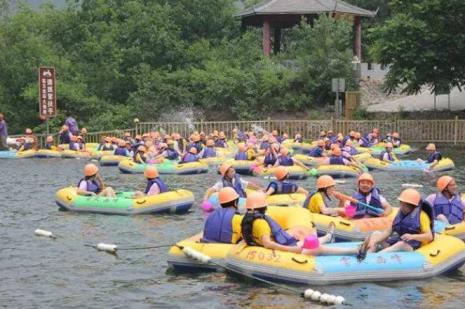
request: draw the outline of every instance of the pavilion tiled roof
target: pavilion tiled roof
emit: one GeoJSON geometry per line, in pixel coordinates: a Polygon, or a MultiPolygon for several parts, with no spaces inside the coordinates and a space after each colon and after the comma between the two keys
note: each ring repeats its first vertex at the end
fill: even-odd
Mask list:
{"type": "Polygon", "coordinates": [[[275,15],[286,14],[290,15],[294,14],[298,15],[332,13],[330,12],[366,17],[374,17],[377,13],[352,5],[340,0],[266,0],[237,14],[236,17],[244,17],[256,15],[275,15]]]}

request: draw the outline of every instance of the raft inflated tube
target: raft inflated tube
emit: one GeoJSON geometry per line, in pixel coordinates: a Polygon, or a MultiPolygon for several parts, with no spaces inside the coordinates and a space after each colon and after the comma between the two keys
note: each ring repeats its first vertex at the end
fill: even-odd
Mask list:
{"type": "Polygon", "coordinates": [[[186,256],[187,256],[203,263],[208,263],[211,261],[211,257],[208,256],[200,252],[189,247],[183,247],[182,250],[186,256]]]}
{"type": "Polygon", "coordinates": [[[96,249],[100,251],[104,251],[112,253],[115,253],[117,250],[118,246],[113,244],[111,244],[99,243],[98,245],[97,243],[96,249]]]}
{"type": "Polygon", "coordinates": [[[56,237],[52,232],[40,229],[36,229],[34,232],[34,233],[36,236],[40,236],[52,238],[56,238],[56,237]]]}

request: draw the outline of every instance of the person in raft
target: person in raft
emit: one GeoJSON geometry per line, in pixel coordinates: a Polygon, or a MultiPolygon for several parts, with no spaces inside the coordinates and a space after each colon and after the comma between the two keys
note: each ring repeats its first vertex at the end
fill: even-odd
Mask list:
{"type": "Polygon", "coordinates": [[[323,139],[319,139],[317,142],[317,146],[310,149],[308,153],[309,156],[314,157],[324,157],[326,156],[324,152],[325,152],[325,142],[323,139]]]}
{"type": "Polygon", "coordinates": [[[237,211],[239,199],[239,196],[233,188],[229,187],[224,187],[218,192],[218,197],[221,207],[213,211],[206,219],[204,227],[203,236],[200,242],[213,243],[222,243],[237,244],[241,239],[241,227],[242,217],[237,211]]]}
{"type": "Polygon", "coordinates": [[[323,246],[322,244],[332,242],[335,228],[334,222],[330,226],[330,230],[325,236],[318,238],[315,234],[311,234],[306,237],[304,241],[298,241],[295,237],[283,230],[281,226],[270,217],[266,215],[267,206],[266,195],[260,192],[251,193],[246,202],[246,207],[247,211],[242,220],[241,225],[242,237],[248,246],[261,246],[269,249],[290,252],[312,256],[323,255],[360,255],[362,251],[366,248],[367,242],[358,248],[343,248],[323,246]]]}
{"type": "Polygon", "coordinates": [[[57,148],[54,144],[54,137],[50,135],[48,136],[47,136],[45,145],[44,145],[43,149],[50,150],[55,150],[56,152],[57,148]]]}
{"type": "Polygon", "coordinates": [[[274,174],[276,178],[276,180],[271,181],[266,190],[266,195],[281,194],[302,193],[306,195],[308,194],[308,191],[294,183],[286,181],[290,172],[283,166],[278,166],[275,170],[274,174]]]}
{"type": "Polygon", "coordinates": [[[139,198],[145,196],[151,196],[156,195],[162,193],[168,192],[169,190],[168,186],[159,178],[159,174],[157,169],[152,166],[148,166],[144,171],[144,176],[145,176],[147,180],[147,184],[145,189],[144,192],[139,191],[135,191],[134,198],[139,198]]]}
{"type": "Polygon", "coordinates": [[[442,156],[441,154],[437,149],[435,145],[436,144],[431,143],[427,145],[425,149],[427,150],[428,154],[426,161],[424,161],[421,159],[417,159],[417,161],[421,162],[425,162],[429,164],[430,164],[429,170],[430,169],[434,168],[435,165],[439,163],[440,160],[442,160],[442,156]]]}
{"type": "Polygon", "coordinates": [[[353,219],[372,217],[385,216],[389,215],[392,211],[392,207],[387,201],[381,194],[379,189],[375,185],[375,181],[371,174],[367,173],[364,173],[359,176],[357,181],[358,191],[353,194],[352,193],[352,197],[363,203],[384,211],[379,213],[360,204],[355,205],[356,209],[353,219]]]}
{"type": "Polygon", "coordinates": [[[439,192],[429,195],[426,199],[433,207],[436,219],[448,225],[458,224],[464,220],[465,201],[457,191],[457,184],[454,178],[446,175],[439,178],[436,185],[439,192]]]}
{"type": "Polygon", "coordinates": [[[368,252],[373,252],[377,251],[378,247],[382,248],[381,252],[408,251],[413,251],[431,242],[434,238],[433,229],[433,211],[429,203],[423,200],[419,192],[414,189],[407,189],[402,191],[398,198],[400,205],[400,210],[395,218],[391,227],[382,232],[375,232],[369,237],[368,246],[368,252]]]}
{"type": "Polygon", "coordinates": [[[246,196],[245,188],[249,188],[257,190],[264,190],[258,185],[244,180],[237,174],[232,166],[226,163],[224,163],[220,166],[219,171],[221,176],[221,180],[216,183],[205,192],[204,201],[208,200],[208,199],[212,193],[220,191],[224,187],[232,187],[240,197],[245,198],[246,196]]]}
{"type": "Polygon", "coordinates": [[[89,163],[84,168],[84,175],[85,177],[78,182],[77,190],[77,194],[82,195],[96,195],[108,197],[115,197],[116,195],[114,190],[110,187],[106,187],[101,177],[98,172],[99,170],[95,164],[89,163]]]}
{"type": "Polygon", "coordinates": [[[186,152],[182,158],[180,163],[188,163],[195,162],[199,161],[198,151],[196,147],[191,147],[188,152],[186,152]]]}
{"type": "Polygon", "coordinates": [[[319,213],[332,216],[337,216],[345,214],[344,202],[344,198],[339,198],[337,193],[335,190],[336,183],[332,177],[328,175],[321,175],[317,180],[316,184],[317,192],[309,194],[305,200],[303,207],[309,209],[313,213],[319,213]],[[338,207],[334,208],[329,206],[332,197],[339,199],[339,203],[338,207]]]}
{"type": "Polygon", "coordinates": [[[281,148],[280,153],[276,161],[274,166],[276,167],[281,166],[292,166],[296,165],[301,167],[305,169],[306,170],[310,170],[310,168],[309,168],[302,163],[296,159],[291,157],[289,154],[289,150],[286,148],[281,148]]]}
{"type": "Polygon", "coordinates": [[[379,159],[382,161],[389,162],[398,161],[398,159],[393,152],[393,145],[391,142],[387,142],[386,144],[385,142],[385,150],[381,152],[379,159]]]}

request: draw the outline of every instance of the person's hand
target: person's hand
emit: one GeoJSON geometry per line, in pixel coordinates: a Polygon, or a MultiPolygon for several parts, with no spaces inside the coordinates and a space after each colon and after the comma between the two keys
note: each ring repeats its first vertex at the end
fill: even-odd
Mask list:
{"type": "Polygon", "coordinates": [[[400,238],[404,241],[408,241],[415,240],[414,237],[415,239],[415,235],[410,234],[406,233],[408,234],[403,234],[400,238]]]}

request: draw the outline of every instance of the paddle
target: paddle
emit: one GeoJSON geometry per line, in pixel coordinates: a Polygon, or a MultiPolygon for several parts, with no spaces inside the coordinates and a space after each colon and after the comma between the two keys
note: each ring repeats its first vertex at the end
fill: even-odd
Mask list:
{"type": "Polygon", "coordinates": [[[350,201],[351,202],[365,207],[371,210],[376,212],[376,213],[380,214],[384,213],[384,210],[382,209],[377,208],[368,204],[361,202],[356,199],[352,197],[339,192],[335,192],[335,196],[338,198],[350,201]]]}

